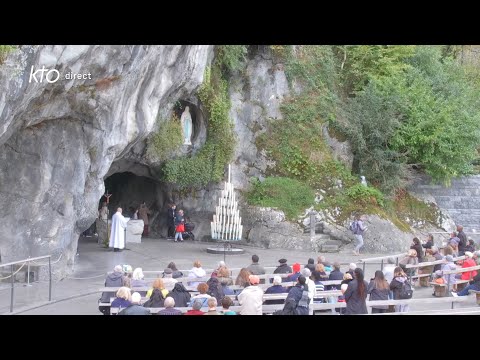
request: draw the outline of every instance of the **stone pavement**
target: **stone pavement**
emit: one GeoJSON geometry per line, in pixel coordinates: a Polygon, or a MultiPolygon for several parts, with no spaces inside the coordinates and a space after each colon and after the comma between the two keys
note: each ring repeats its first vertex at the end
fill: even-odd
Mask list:
{"type": "MultiPolygon", "coordinates": [[[[127,244],[130,249],[119,253],[103,248],[96,243],[94,238],[85,238],[79,242],[79,251],[73,273],[67,278],[53,283],[52,297],[53,303],[48,304],[48,282],[36,282],[29,288],[20,283],[16,284],[15,293],[14,314],[35,314],[50,315],[59,314],[102,315],[98,310],[97,301],[102,293],[95,291],[104,285],[106,273],[118,264],[130,264],[133,268],[140,267],[144,270],[163,270],[170,261],[174,261],[179,269],[190,269],[195,260],[200,260],[204,268],[208,269],[215,268],[220,260],[224,259],[224,255],[210,254],[206,252],[206,247],[211,247],[212,243],[186,241],[182,243],[176,243],[162,239],[143,239],[141,244],[127,244]]],[[[257,248],[241,245],[245,251],[243,255],[226,256],[226,263],[230,268],[248,266],[251,262],[251,254],[257,254],[260,258],[260,263],[264,266],[277,266],[279,258],[286,258],[289,265],[298,262],[303,265],[307,263],[309,257],[316,258],[319,254],[298,250],[272,249],[257,248]]],[[[329,262],[338,261],[342,263],[354,262],[361,258],[383,256],[379,254],[363,254],[359,256],[354,256],[350,248],[339,253],[331,254],[324,254],[329,262]]],[[[0,313],[9,315],[10,293],[7,283],[1,283],[0,288],[0,313]]],[[[433,292],[431,288],[417,288],[413,297],[430,297],[433,292]]],[[[366,265],[366,277],[367,281],[380,268],[379,264],[366,265]]],[[[477,306],[473,297],[471,302],[457,305],[457,307],[468,307],[477,306]]],[[[429,309],[428,305],[411,307],[411,311],[429,309]]],[[[449,305],[439,305],[438,309],[448,309],[449,305]]],[[[342,271],[346,270],[348,266],[344,264],[342,271]]]]}

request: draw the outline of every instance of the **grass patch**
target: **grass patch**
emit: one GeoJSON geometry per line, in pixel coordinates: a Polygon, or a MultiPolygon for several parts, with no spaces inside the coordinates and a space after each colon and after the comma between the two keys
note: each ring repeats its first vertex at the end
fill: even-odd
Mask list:
{"type": "Polygon", "coordinates": [[[297,180],[283,177],[268,177],[262,182],[256,180],[247,194],[247,199],[250,204],[265,207],[272,207],[284,211],[288,220],[296,220],[297,217],[303,214],[304,210],[313,205],[314,199],[314,192],[309,186],[302,182],[297,180]]]}

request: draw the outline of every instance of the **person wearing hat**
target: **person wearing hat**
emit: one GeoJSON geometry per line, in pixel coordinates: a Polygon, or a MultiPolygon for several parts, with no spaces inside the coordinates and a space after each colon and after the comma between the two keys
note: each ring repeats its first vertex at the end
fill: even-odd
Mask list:
{"type": "Polygon", "coordinates": [[[262,311],[263,297],[264,292],[258,285],[260,281],[259,277],[256,275],[249,275],[249,284],[237,297],[238,300],[241,307],[240,310],[240,315],[262,315],[262,311]]]}
{"type": "Polygon", "coordinates": [[[289,274],[293,272],[292,268],[288,265],[287,264],[287,259],[283,258],[278,260],[278,261],[280,264],[274,271],[273,273],[276,274],[289,274]]]}
{"type": "Polygon", "coordinates": [[[292,274],[289,275],[289,277],[287,277],[288,281],[292,281],[290,282],[296,281],[301,274],[300,272],[301,270],[301,265],[298,263],[294,263],[292,266],[293,269],[292,274]]]}
{"type": "MultiPolygon", "coordinates": [[[[465,253],[465,260],[463,261],[462,268],[467,268],[476,266],[476,264],[474,260],[473,259],[473,253],[468,251],[466,252],[465,253]]],[[[471,280],[477,275],[477,271],[473,269],[473,271],[462,272],[460,278],[463,280],[471,280]]]]}
{"type": "MultiPolygon", "coordinates": [[[[432,246],[431,248],[426,250],[427,254],[433,256],[435,260],[434,261],[442,260],[443,258],[443,257],[438,250],[437,246],[432,246]]],[[[433,273],[434,272],[441,269],[442,264],[435,264],[433,269],[433,273]]]]}
{"type": "Polygon", "coordinates": [[[163,276],[163,280],[165,288],[166,289],[169,291],[173,290],[174,287],[177,282],[177,280],[173,278],[173,270],[170,268],[165,268],[164,271],[163,276]]]}
{"type": "MultiPolygon", "coordinates": [[[[452,255],[447,255],[445,258],[446,263],[441,267],[442,272],[456,270],[457,266],[455,264],[453,260],[454,259],[452,255]]],[[[456,281],[455,274],[445,274],[444,277],[445,283],[448,284],[452,285],[452,291],[456,291],[456,281]]]]}

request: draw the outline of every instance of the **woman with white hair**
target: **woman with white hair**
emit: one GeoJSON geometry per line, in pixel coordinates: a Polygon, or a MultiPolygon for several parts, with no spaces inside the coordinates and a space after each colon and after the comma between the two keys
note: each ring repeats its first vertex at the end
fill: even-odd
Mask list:
{"type": "MultiPolygon", "coordinates": [[[[284,287],[280,284],[282,284],[282,280],[280,276],[276,275],[273,279],[273,286],[270,287],[266,289],[265,294],[273,294],[288,293],[288,289],[284,287]]],[[[277,299],[279,300],[267,300],[263,303],[265,304],[283,304],[285,300],[281,299],[277,299]]]]}
{"type": "Polygon", "coordinates": [[[131,292],[129,288],[127,287],[120,287],[116,294],[116,298],[112,301],[111,306],[113,308],[126,308],[131,305],[131,292]]]}
{"type": "MultiPolygon", "coordinates": [[[[150,287],[144,279],[144,276],[142,268],[135,268],[132,274],[132,278],[130,282],[130,288],[133,288],[150,287]]],[[[145,291],[140,291],[141,296],[145,296],[147,292],[145,291]]]]}

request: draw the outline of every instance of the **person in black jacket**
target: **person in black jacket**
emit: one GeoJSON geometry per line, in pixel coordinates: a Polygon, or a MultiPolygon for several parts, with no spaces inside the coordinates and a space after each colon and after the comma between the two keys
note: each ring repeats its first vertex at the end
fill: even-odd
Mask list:
{"type": "MultiPolygon", "coordinates": [[[[370,282],[367,289],[367,293],[370,295],[369,301],[382,300],[389,300],[389,284],[385,279],[384,275],[382,271],[376,271],[375,276],[370,282]]],[[[389,305],[381,305],[373,307],[371,313],[386,313],[389,305]]]]}
{"type": "MultiPolygon", "coordinates": [[[[297,284],[291,288],[289,292],[285,301],[285,304],[289,303],[290,298],[291,299],[295,300],[296,304],[296,311],[298,315],[309,315],[309,306],[308,291],[308,287],[306,284],[306,278],[302,275],[297,278],[297,284]]],[[[285,306],[284,309],[285,311],[285,306]]]]}
{"type": "Polygon", "coordinates": [[[172,203],[173,204],[170,204],[168,209],[167,212],[167,222],[168,230],[167,239],[174,239],[175,235],[175,218],[176,212],[175,214],[176,205],[172,203]]]}
{"type": "Polygon", "coordinates": [[[463,230],[463,226],[461,225],[457,225],[457,236],[459,239],[460,240],[458,244],[458,256],[463,256],[466,250],[465,249],[466,245],[467,247],[467,237],[463,230]]]}
{"type": "Polygon", "coordinates": [[[429,234],[425,243],[422,244],[422,247],[426,249],[425,250],[431,249],[434,244],[434,239],[432,234],[429,234]]]}
{"type": "Polygon", "coordinates": [[[287,260],[283,258],[279,260],[280,265],[275,269],[273,273],[276,274],[280,274],[287,273],[289,274],[293,272],[292,268],[288,265],[287,264],[287,260]]]}
{"type": "Polygon", "coordinates": [[[411,244],[410,249],[412,249],[416,250],[418,262],[419,263],[423,261],[423,251],[421,243],[420,245],[420,241],[416,236],[415,238],[414,236],[412,246],[411,244]]]}
{"type": "Polygon", "coordinates": [[[173,298],[177,307],[187,307],[189,303],[191,298],[191,294],[187,290],[182,283],[176,283],[172,291],[171,290],[167,296],[168,297],[169,296],[173,298]]]}
{"type": "Polygon", "coordinates": [[[355,279],[350,282],[347,289],[344,294],[345,300],[347,304],[345,315],[364,314],[368,314],[366,303],[367,291],[368,283],[364,279],[363,269],[357,267],[354,271],[355,279]]]}

